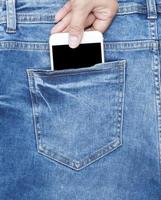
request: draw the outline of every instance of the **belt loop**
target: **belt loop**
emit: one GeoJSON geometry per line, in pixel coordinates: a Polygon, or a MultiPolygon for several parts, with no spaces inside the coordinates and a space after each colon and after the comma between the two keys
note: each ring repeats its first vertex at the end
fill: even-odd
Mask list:
{"type": "Polygon", "coordinates": [[[6,32],[9,33],[15,33],[16,31],[16,11],[15,4],[15,0],[6,0],[6,11],[7,23],[7,27],[6,32]]]}
{"type": "Polygon", "coordinates": [[[147,18],[150,19],[157,19],[157,11],[156,4],[156,0],[146,0],[147,8],[147,18]]]}

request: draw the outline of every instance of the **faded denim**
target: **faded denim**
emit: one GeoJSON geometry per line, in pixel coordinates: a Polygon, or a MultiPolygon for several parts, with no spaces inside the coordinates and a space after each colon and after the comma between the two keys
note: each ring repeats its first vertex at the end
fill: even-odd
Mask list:
{"type": "Polygon", "coordinates": [[[161,65],[161,1],[149,0],[120,0],[118,12],[110,27],[104,34],[105,62],[81,69],[71,69],[59,71],[51,71],[48,41],[51,29],[54,23],[54,16],[57,11],[66,2],[62,0],[53,1],[49,0],[16,0],[0,0],[0,138],[0,200],[161,200],[161,194],[161,74],[160,69],[161,65]]]}

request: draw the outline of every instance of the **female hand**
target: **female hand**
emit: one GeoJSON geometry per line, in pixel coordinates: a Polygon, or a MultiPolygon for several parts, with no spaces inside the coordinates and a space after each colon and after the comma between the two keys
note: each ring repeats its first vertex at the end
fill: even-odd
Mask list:
{"type": "Polygon", "coordinates": [[[116,14],[118,9],[118,5],[117,0],[69,0],[57,13],[55,17],[55,19],[58,23],[52,28],[51,33],[64,32],[69,32],[69,46],[72,48],[76,48],[79,44],[81,40],[83,35],[84,29],[89,28],[91,28],[88,30],[96,30],[102,32],[104,32],[108,27],[111,24],[112,20],[116,14]]]}

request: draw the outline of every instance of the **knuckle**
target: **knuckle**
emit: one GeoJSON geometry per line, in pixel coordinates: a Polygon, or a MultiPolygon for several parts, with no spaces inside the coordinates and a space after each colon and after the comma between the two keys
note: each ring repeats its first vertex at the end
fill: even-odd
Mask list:
{"type": "Polygon", "coordinates": [[[113,5],[112,9],[115,14],[118,10],[119,6],[119,5],[117,1],[115,1],[115,3],[113,5]]]}
{"type": "Polygon", "coordinates": [[[78,33],[82,32],[82,28],[79,26],[75,25],[71,25],[70,28],[70,33],[75,34],[80,34],[78,33]]]}
{"type": "Polygon", "coordinates": [[[116,14],[117,12],[117,8],[115,7],[108,9],[107,14],[108,19],[109,18],[113,18],[116,14]]]}
{"type": "Polygon", "coordinates": [[[118,10],[119,6],[118,2],[117,1],[113,1],[115,2],[111,5],[112,6],[108,8],[107,12],[108,18],[113,18],[116,14],[118,10]]]}

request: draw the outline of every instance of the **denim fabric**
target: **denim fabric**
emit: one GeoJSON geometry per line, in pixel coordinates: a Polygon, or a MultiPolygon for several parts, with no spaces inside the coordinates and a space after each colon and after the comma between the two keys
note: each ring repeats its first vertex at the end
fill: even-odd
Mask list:
{"type": "Polygon", "coordinates": [[[120,0],[118,12],[109,29],[104,33],[105,63],[101,63],[82,69],[73,69],[58,71],[51,71],[48,41],[51,29],[55,23],[54,16],[57,11],[66,2],[62,0],[16,0],[0,0],[0,200],[161,200],[161,194],[161,74],[160,70],[161,58],[161,1],[149,0],[120,0]]]}
{"type": "Polygon", "coordinates": [[[54,160],[58,161],[74,169],[79,170],[115,149],[122,144],[122,138],[123,104],[125,76],[125,62],[111,62],[113,63],[98,64],[92,67],[83,68],[78,70],[65,70],[54,72],[50,70],[33,70],[28,70],[29,79],[35,125],[37,144],[39,152],[54,160]]]}

